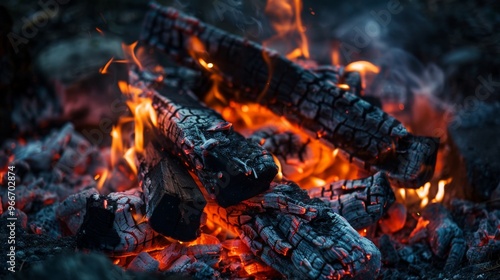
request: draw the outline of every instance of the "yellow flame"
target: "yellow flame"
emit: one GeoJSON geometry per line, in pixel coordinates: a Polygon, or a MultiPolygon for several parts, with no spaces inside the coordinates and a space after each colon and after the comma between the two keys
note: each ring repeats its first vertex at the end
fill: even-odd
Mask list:
{"type": "Polygon", "coordinates": [[[98,174],[98,177],[97,175],[95,176],[99,178],[95,179],[98,180],[96,188],[100,191],[102,188],[103,187],[108,175],[108,170],[104,170],[102,174],[98,174]]]}
{"type": "Polygon", "coordinates": [[[379,67],[376,66],[370,62],[366,61],[356,61],[349,64],[345,67],[345,71],[347,72],[351,72],[353,71],[365,73],[368,72],[378,74],[380,70],[379,67]]]}
{"type": "Polygon", "coordinates": [[[432,183],[428,182],[421,187],[415,190],[416,193],[421,200],[420,206],[421,208],[425,207],[428,203],[429,199],[428,198],[429,191],[432,183]]]}
{"type": "Polygon", "coordinates": [[[405,200],[406,198],[406,190],[402,188],[401,187],[398,191],[402,199],[405,200]]]}
{"type": "Polygon", "coordinates": [[[125,153],[123,157],[130,167],[134,173],[134,174],[138,174],[137,169],[135,162],[135,151],[133,147],[130,147],[125,153]]]}
{"type": "Polygon", "coordinates": [[[379,73],[380,71],[379,67],[376,66],[370,62],[366,61],[356,61],[349,64],[345,67],[345,71],[348,72],[359,72],[361,77],[362,87],[364,89],[366,89],[368,83],[367,81],[370,75],[374,75],[379,73]]]}
{"type": "Polygon", "coordinates": [[[283,177],[281,162],[279,160],[275,155],[272,155],[273,159],[275,163],[278,167],[278,172],[276,176],[275,177],[275,181],[279,182],[282,181],[283,177]]]}
{"type": "Polygon", "coordinates": [[[312,177],[312,183],[314,187],[321,187],[326,185],[326,181],[322,179],[316,177],[312,177]]]}
{"type": "Polygon", "coordinates": [[[438,193],[437,191],[435,198],[431,201],[434,202],[440,202],[443,200],[445,193],[445,186],[452,182],[452,178],[451,178],[444,180],[440,180],[438,183],[438,193]]]}
{"type": "Polygon", "coordinates": [[[122,157],[124,149],[123,148],[123,140],[121,135],[121,131],[122,130],[117,127],[113,127],[111,134],[112,138],[111,151],[111,165],[114,166],[118,163],[118,160],[122,157]]]}
{"type": "Polygon", "coordinates": [[[350,86],[347,84],[338,84],[337,86],[342,89],[346,91],[349,91],[350,90],[350,86]]]}
{"type": "Polygon", "coordinates": [[[143,99],[141,103],[137,104],[135,107],[134,121],[135,129],[135,152],[142,153],[144,149],[144,141],[145,127],[150,127],[149,120],[154,127],[157,123],[157,118],[150,99],[143,99]]]}

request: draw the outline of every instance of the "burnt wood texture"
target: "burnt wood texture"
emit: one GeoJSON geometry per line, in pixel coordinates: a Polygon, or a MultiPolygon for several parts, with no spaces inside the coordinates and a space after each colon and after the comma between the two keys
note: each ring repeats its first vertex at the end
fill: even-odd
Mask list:
{"type": "Polygon", "coordinates": [[[339,215],[333,212],[328,205],[317,199],[310,199],[306,192],[293,183],[272,184],[271,190],[234,206],[223,208],[211,203],[207,204],[207,210],[208,218],[234,231],[256,256],[260,257],[262,261],[290,279],[340,279],[348,276],[354,279],[362,279],[375,278],[380,268],[380,252],[371,241],[363,237],[349,225],[347,221],[339,215]]]}
{"type": "Polygon", "coordinates": [[[146,215],[149,223],[152,229],[161,234],[182,241],[191,241],[197,238],[200,233],[199,229],[206,201],[203,196],[196,183],[189,173],[185,166],[177,159],[168,153],[162,153],[159,147],[151,142],[146,145],[146,151],[140,165],[142,184],[146,205],[146,215]]]}
{"type": "Polygon", "coordinates": [[[195,69],[199,69],[210,75],[215,74],[221,78],[220,84],[232,90],[231,99],[240,102],[257,102],[302,128],[312,136],[319,139],[325,143],[343,150],[351,161],[370,171],[385,171],[392,183],[399,186],[417,188],[430,179],[433,174],[437,150],[437,139],[426,137],[420,137],[410,134],[401,123],[378,108],[369,104],[355,95],[338,87],[334,83],[324,80],[312,71],[305,69],[274,52],[246,39],[230,34],[171,8],[166,8],[154,3],[146,17],[141,37],[143,43],[151,45],[164,52],[180,64],[195,69]]]}
{"type": "Polygon", "coordinates": [[[345,218],[349,222],[352,227],[359,230],[375,224],[386,212],[390,206],[396,200],[387,177],[381,171],[374,175],[364,179],[348,180],[343,180],[332,183],[322,187],[313,188],[308,190],[310,197],[315,198],[319,198],[331,206],[332,210],[345,218]]]}

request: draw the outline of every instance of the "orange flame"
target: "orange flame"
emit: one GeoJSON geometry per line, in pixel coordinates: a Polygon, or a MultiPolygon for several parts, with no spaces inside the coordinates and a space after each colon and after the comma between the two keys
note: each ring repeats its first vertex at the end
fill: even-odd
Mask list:
{"type": "Polygon", "coordinates": [[[99,71],[99,73],[104,74],[108,73],[107,70],[113,61],[114,59],[114,57],[112,57],[99,71]]]}
{"type": "Polygon", "coordinates": [[[336,45],[332,51],[331,56],[331,62],[333,66],[340,66],[340,60],[338,46],[336,45]]]}
{"type": "Polygon", "coordinates": [[[135,42],[129,45],[122,43],[122,47],[126,59],[132,62],[141,70],[143,69],[143,67],[141,63],[137,57],[135,53],[135,50],[138,43],[138,41],[135,42]]]}
{"type": "MultiPolygon", "coordinates": [[[[118,86],[122,93],[127,99],[126,103],[130,110],[133,116],[121,116],[117,124],[113,128],[111,132],[112,141],[110,155],[110,161],[113,168],[121,161],[126,162],[135,175],[138,171],[136,165],[136,155],[143,152],[144,148],[144,134],[147,128],[157,125],[157,119],[156,114],[152,106],[152,99],[144,97],[142,89],[130,85],[124,81],[119,81],[118,86]],[[134,140],[132,144],[129,140],[128,134],[132,131],[124,130],[124,126],[133,123],[134,127],[134,140]],[[123,134],[126,133],[127,137],[123,134]]],[[[121,44],[126,60],[116,60],[112,58],[100,69],[100,73],[106,74],[111,63],[133,63],[140,69],[144,68],[135,53],[137,42],[130,45],[121,44]]],[[[100,190],[113,173],[110,170],[106,170],[101,174],[96,175],[98,182],[97,186],[100,190]]]]}
{"type": "Polygon", "coordinates": [[[106,180],[109,172],[108,170],[105,170],[101,173],[103,174],[97,174],[94,178],[96,181],[97,179],[97,184],[96,188],[100,191],[103,187],[106,180]]]}
{"type": "Polygon", "coordinates": [[[436,202],[440,202],[444,199],[445,193],[445,187],[452,181],[452,177],[447,179],[439,180],[437,184],[437,192],[436,189],[436,185],[430,182],[425,183],[424,185],[417,189],[399,189],[395,192],[396,196],[396,199],[404,204],[409,206],[417,204],[419,208],[422,208],[429,204],[429,202],[435,203],[436,202]],[[433,193],[435,193],[433,198],[432,195],[433,193]]]}
{"type": "Polygon", "coordinates": [[[366,61],[357,61],[349,64],[345,67],[345,72],[359,72],[361,76],[362,84],[362,88],[365,89],[367,88],[373,78],[374,75],[379,73],[380,71],[379,67],[376,66],[370,62],[366,61]]]}
{"type": "MultiPolygon", "coordinates": [[[[256,104],[241,104],[230,102],[226,107],[219,106],[219,111],[224,119],[232,123],[235,129],[246,136],[250,135],[257,130],[264,127],[272,127],[277,130],[277,133],[286,132],[290,132],[298,136],[301,142],[305,144],[303,159],[281,158],[274,157],[279,163],[279,172],[276,179],[285,177],[296,182],[305,189],[324,185],[340,178],[354,179],[357,175],[357,169],[353,167],[344,159],[338,156],[339,150],[324,145],[304,132],[302,129],[292,124],[285,119],[275,115],[268,109],[256,104]]],[[[210,106],[212,106],[210,102],[206,102],[210,106]]]]}
{"type": "Polygon", "coordinates": [[[121,133],[121,129],[118,127],[114,127],[112,130],[111,135],[112,139],[111,150],[111,165],[114,166],[118,163],[118,159],[123,155],[124,148],[123,150],[123,142],[121,133]]]}
{"type": "Polygon", "coordinates": [[[305,34],[306,30],[302,23],[301,15],[302,7],[302,2],[299,0],[268,0],[266,5],[265,12],[272,18],[271,21],[273,28],[278,34],[270,40],[279,39],[290,39],[295,38],[296,43],[298,46],[296,47],[286,55],[288,59],[295,59],[301,57],[308,59],[310,57],[308,41],[305,34]]]}
{"type": "Polygon", "coordinates": [[[135,124],[135,151],[142,154],[144,147],[144,139],[145,127],[150,127],[151,125],[156,126],[157,122],[156,114],[154,110],[150,99],[143,99],[135,108],[134,118],[135,124]],[[151,121],[151,123],[148,122],[151,121]]]}

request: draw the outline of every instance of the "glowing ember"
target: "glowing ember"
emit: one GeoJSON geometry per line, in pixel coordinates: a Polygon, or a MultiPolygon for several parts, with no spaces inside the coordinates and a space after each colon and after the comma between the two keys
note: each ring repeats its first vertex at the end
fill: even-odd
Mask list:
{"type": "Polygon", "coordinates": [[[337,44],[333,49],[331,55],[331,61],[332,65],[337,67],[340,66],[340,62],[339,51],[337,44]]]}

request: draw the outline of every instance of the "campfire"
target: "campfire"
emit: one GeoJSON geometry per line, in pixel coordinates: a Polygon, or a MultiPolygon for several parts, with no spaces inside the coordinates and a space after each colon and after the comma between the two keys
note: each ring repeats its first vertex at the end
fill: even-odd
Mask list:
{"type": "MultiPolygon", "coordinates": [[[[58,81],[52,84],[62,105],[64,117],[41,124],[35,130],[7,136],[0,151],[1,210],[5,233],[1,235],[11,247],[5,253],[4,274],[20,273],[27,277],[42,276],[55,267],[87,270],[84,263],[92,263],[110,275],[148,275],[152,277],[190,277],[197,279],[348,279],[450,278],[457,273],[463,277],[491,277],[499,272],[500,230],[499,190],[497,186],[481,187],[479,182],[467,182],[468,178],[499,178],[491,169],[480,170],[470,163],[464,131],[496,118],[495,105],[484,104],[478,118],[452,110],[432,95],[420,94],[406,100],[385,94],[394,68],[362,60],[341,64],[338,46],[331,49],[331,63],[323,66],[315,60],[301,15],[302,1],[268,0],[265,9],[276,35],[259,43],[218,28],[176,8],[150,2],[137,43],[122,45],[123,55],[112,55],[96,69],[100,80],[117,74],[120,94],[113,100],[90,95],[82,100],[72,98],[73,89],[58,81]],[[94,106],[107,101],[112,108],[120,108],[118,117],[107,122],[109,141],[94,142],[97,130],[81,130],[80,102],[94,106]],[[464,120],[455,126],[454,119],[464,120]]],[[[28,105],[11,112],[18,129],[28,105]]],[[[498,121],[490,126],[497,133],[498,121]]],[[[432,76],[434,68],[427,68],[426,73],[432,76]]]]}

